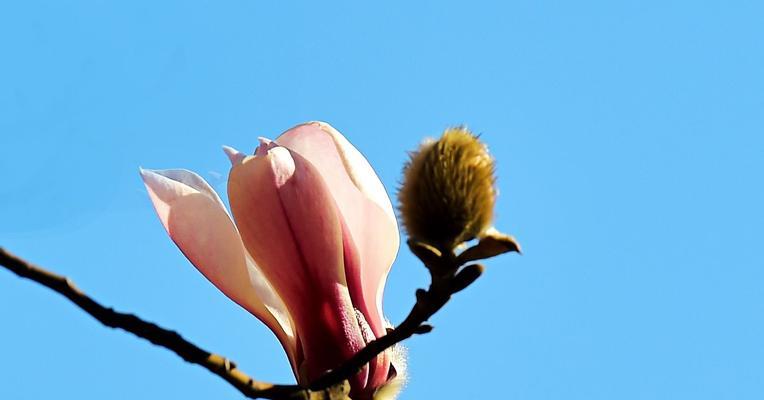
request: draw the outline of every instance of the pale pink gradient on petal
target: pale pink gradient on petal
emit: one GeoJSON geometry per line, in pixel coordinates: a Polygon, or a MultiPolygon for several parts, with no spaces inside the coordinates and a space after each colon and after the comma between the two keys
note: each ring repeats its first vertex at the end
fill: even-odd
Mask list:
{"type": "MultiPolygon", "coordinates": [[[[298,153],[310,161],[321,174],[329,187],[344,220],[345,262],[347,281],[354,305],[363,312],[375,336],[379,337],[386,333],[382,309],[382,296],[387,275],[397,253],[400,239],[392,206],[383,186],[366,159],[337,131],[328,124],[320,122],[311,122],[293,127],[277,138],[276,142],[298,153]]],[[[372,368],[371,385],[379,385],[387,380],[386,354],[382,354],[372,368]]]]}
{"type": "Polygon", "coordinates": [[[326,134],[330,135],[342,160],[344,167],[350,178],[358,189],[381,207],[388,215],[392,220],[396,219],[393,207],[390,198],[387,193],[384,186],[374,170],[366,159],[341,133],[328,123],[320,121],[314,121],[307,124],[318,125],[326,134]]]}
{"type": "MultiPolygon", "coordinates": [[[[185,171],[141,171],[160,218],[173,239],[197,268],[227,295],[262,319],[277,335],[286,349],[299,383],[306,384],[352,356],[370,341],[386,333],[381,301],[386,277],[397,252],[400,240],[392,205],[381,182],[365,158],[338,132],[327,123],[311,122],[290,129],[275,141],[262,138],[254,156],[248,156],[230,147],[223,147],[232,165],[228,191],[238,230],[233,224],[217,194],[198,175],[185,171]],[[246,291],[260,293],[256,300],[247,299],[246,291]],[[277,301],[270,299],[261,293],[270,293],[277,301]]],[[[351,379],[351,397],[370,400],[375,389],[387,381],[392,353],[384,352],[351,379]]]]}
{"type": "MultiPolygon", "coordinates": [[[[255,153],[233,168],[230,174],[228,189],[233,214],[246,247],[285,302],[293,318],[305,358],[305,365],[301,366],[298,380],[304,385],[352,356],[365,345],[345,280],[341,220],[329,191],[319,172],[301,156],[275,144],[264,142],[255,153]]],[[[353,388],[365,388],[369,369],[364,369],[352,379],[353,388]]]]}
{"type": "Polygon", "coordinates": [[[246,154],[240,152],[234,148],[229,146],[223,146],[223,150],[228,157],[232,165],[235,165],[241,162],[246,156],[246,154]]]}
{"type": "Polygon", "coordinates": [[[278,146],[277,144],[270,139],[263,137],[258,137],[259,145],[256,149],[254,154],[257,155],[263,156],[267,154],[267,151],[274,147],[278,146]]]}
{"type": "Polygon", "coordinates": [[[202,178],[192,172],[184,170],[160,170],[154,171],[141,169],[141,174],[153,204],[162,223],[172,239],[186,256],[204,276],[230,298],[264,322],[275,334],[285,349],[295,371],[298,362],[296,340],[290,317],[284,304],[246,251],[237,230],[216,193],[202,178]]]}

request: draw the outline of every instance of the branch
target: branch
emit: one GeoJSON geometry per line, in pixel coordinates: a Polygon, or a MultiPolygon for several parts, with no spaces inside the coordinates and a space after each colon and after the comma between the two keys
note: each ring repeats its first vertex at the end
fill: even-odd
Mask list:
{"type": "MultiPolygon", "coordinates": [[[[459,270],[461,266],[474,258],[458,257],[451,251],[443,252],[431,246],[419,242],[409,241],[409,246],[412,251],[425,265],[429,269],[431,277],[431,283],[428,290],[420,289],[416,291],[416,303],[403,322],[393,329],[389,330],[387,334],[372,341],[352,357],[336,368],[327,372],[308,387],[312,390],[322,390],[337,384],[358,372],[361,368],[387,349],[417,334],[429,333],[434,327],[425,323],[448,302],[453,294],[465,288],[475,281],[482,273],[483,267],[474,263],[459,270]]],[[[480,255],[475,258],[486,258],[480,255]]]]}
{"type": "Polygon", "coordinates": [[[21,277],[35,281],[61,294],[106,326],[125,330],[154,344],[171,350],[187,362],[199,365],[228,382],[248,398],[280,400],[324,400],[347,399],[348,387],[347,380],[382,352],[416,334],[425,334],[433,329],[426,322],[448,302],[452,295],[473,283],[482,274],[483,266],[472,264],[462,268],[465,263],[509,251],[520,251],[511,238],[511,245],[497,250],[495,242],[483,247],[479,244],[457,256],[451,251],[443,252],[425,244],[410,241],[409,246],[414,254],[421,259],[430,272],[431,282],[428,290],[418,289],[416,293],[417,301],[404,321],[385,335],[370,342],[360,351],[335,369],[328,371],[306,388],[296,385],[276,385],[255,380],[236,368],[233,362],[222,356],[208,352],[181,337],[178,333],[143,320],[132,314],[121,313],[100,304],[85,294],[68,278],[56,274],[22,260],[0,247],[0,264],[21,277]]]}
{"type": "Polygon", "coordinates": [[[451,292],[443,290],[443,285],[435,280],[430,286],[429,290],[425,291],[421,288],[417,292],[418,298],[417,302],[403,322],[394,329],[389,330],[387,334],[369,342],[365,347],[337,368],[327,372],[310,385],[310,390],[322,390],[337,384],[358,372],[363,366],[370,362],[379,354],[416,334],[430,333],[432,326],[424,323],[450,299],[451,292]]]}
{"type": "Polygon", "coordinates": [[[119,328],[145,339],[155,345],[167,348],[187,362],[199,365],[228,382],[248,398],[277,399],[318,399],[324,396],[319,392],[311,394],[308,390],[296,385],[275,385],[255,380],[236,368],[235,363],[220,355],[211,353],[186,340],[176,332],[165,329],[153,323],[145,321],[133,314],[121,313],[100,304],[80,290],[70,279],[51,272],[27,262],[19,258],[0,247],[0,264],[20,277],[32,280],[41,284],[64,296],[104,325],[113,328],[119,328]]]}

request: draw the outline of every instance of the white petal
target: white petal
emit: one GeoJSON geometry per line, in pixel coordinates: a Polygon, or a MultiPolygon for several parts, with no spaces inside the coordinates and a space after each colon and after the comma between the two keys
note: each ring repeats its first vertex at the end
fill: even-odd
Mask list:
{"type": "Polygon", "coordinates": [[[155,208],[163,225],[172,239],[186,256],[204,276],[227,296],[260,319],[275,333],[293,362],[296,350],[295,334],[286,307],[245,249],[238,231],[217,194],[203,179],[193,172],[185,170],[160,170],[154,171],[141,169],[141,174],[155,208]]]}

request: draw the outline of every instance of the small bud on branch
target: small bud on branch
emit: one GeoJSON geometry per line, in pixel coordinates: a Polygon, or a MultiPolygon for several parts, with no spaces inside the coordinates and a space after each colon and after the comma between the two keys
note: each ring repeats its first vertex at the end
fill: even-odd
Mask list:
{"type": "Polygon", "coordinates": [[[489,154],[485,145],[479,141],[477,137],[464,127],[448,128],[439,140],[423,142],[417,151],[411,153],[411,158],[404,168],[404,180],[398,195],[403,222],[411,239],[432,245],[443,252],[449,252],[462,243],[482,235],[490,226],[492,220],[496,194],[493,159],[489,154]]]}

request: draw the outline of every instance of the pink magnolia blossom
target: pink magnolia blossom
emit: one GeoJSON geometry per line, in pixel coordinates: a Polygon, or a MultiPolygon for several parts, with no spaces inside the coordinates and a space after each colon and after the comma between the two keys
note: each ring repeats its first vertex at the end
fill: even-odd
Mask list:
{"type": "MultiPolygon", "coordinates": [[[[291,128],[273,141],[261,138],[254,155],[246,155],[228,147],[223,148],[233,164],[227,184],[233,220],[216,192],[199,175],[186,170],[141,170],[142,176],[160,220],[174,242],[203,275],[227,296],[258,318],[272,330],[284,348],[298,382],[306,385],[328,370],[336,367],[386,331],[381,302],[386,278],[399,246],[399,235],[393,208],[381,182],[365,158],[337,131],[326,123],[312,122],[291,128]]],[[[393,352],[389,351],[378,356],[351,379],[351,397],[366,400],[403,371],[393,352]]]]}

